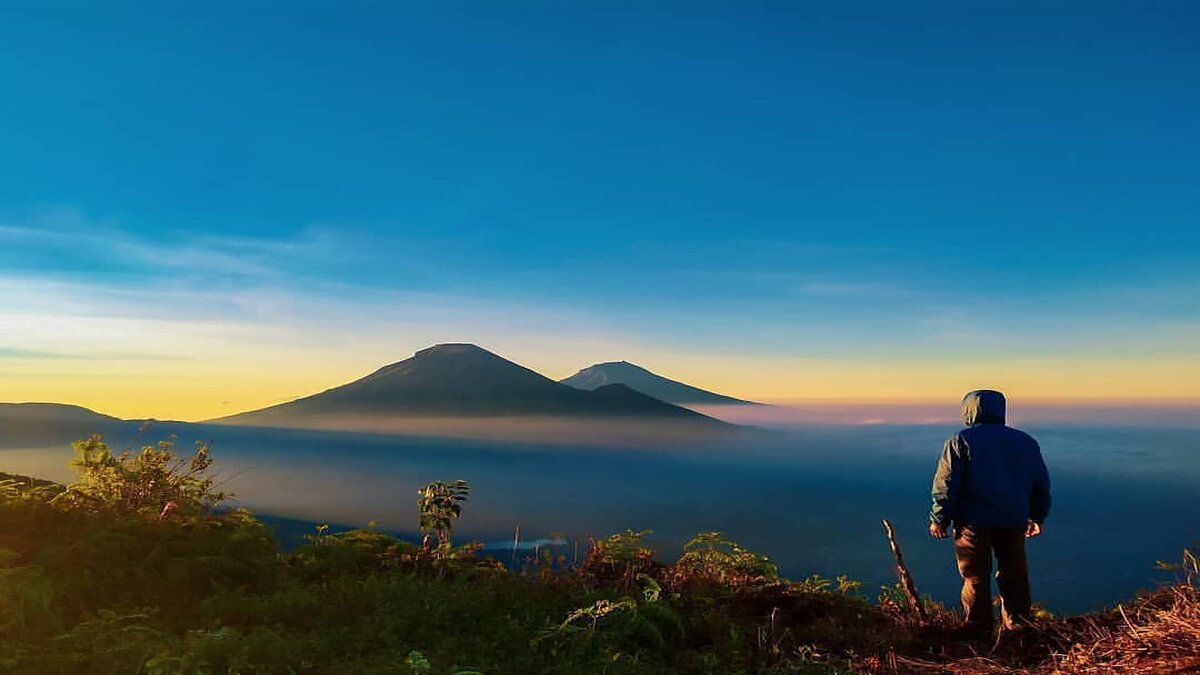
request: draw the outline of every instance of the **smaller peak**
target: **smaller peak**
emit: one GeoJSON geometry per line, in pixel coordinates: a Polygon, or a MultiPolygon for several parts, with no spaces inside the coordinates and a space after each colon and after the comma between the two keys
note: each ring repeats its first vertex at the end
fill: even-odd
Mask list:
{"type": "Polygon", "coordinates": [[[585,370],[614,371],[621,371],[643,373],[649,373],[650,371],[638,365],[625,360],[600,363],[596,364],[585,370]]]}

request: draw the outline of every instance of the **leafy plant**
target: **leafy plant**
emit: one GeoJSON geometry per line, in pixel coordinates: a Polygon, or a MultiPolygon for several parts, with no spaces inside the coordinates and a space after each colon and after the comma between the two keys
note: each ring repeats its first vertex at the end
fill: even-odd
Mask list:
{"type": "Polygon", "coordinates": [[[840,575],[832,580],[817,574],[813,574],[801,581],[793,584],[796,590],[809,593],[834,592],[841,594],[850,594],[858,592],[864,584],[860,581],[851,580],[847,575],[840,575]]]}
{"type": "Polygon", "coordinates": [[[448,552],[451,548],[454,523],[461,515],[463,503],[467,501],[470,490],[468,481],[458,480],[452,483],[434,482],[419,490],[417,504],[420,515],[420,528],[427,536],[436,535],[439,552],[448,552]]]}
{"type": "Polygon", "coordinates": [[[637,531],[628,530],[612,535],[605,539],[594,541],[579,571],[579,575],[593,583],[602,585],[614,583],[624,590],[630,589],[638,576],[655,568],[656,564],[653,559],[653,551],[643,544],[643,540],[650,534],[650,530],[637,531]]]}
{"type": "Polygon", "coordinates": [[[698,534],[684,546],[684,553],[673,568],[673,579],[677,584],[695,581],[701,581],[734,587],[774,583],[780,580],[777,567],[766,557],[745,549],[735,542],[714,531],[698,534]]]}
{"type": "Polygon", "coordinates": [[[411,670],[409,671],[414,675],[427,672],[431,670],[432,666],[427,658],[419,650],[413,650],[405,657],[404,665],[411,670]]]}
{"type": "Polygon", "coordinates": [[[633,599],[627,598],[617,600],[600,599],[588,607],[579,608],[571,612],[559,626],[558,631],[565,630],[582,622],[588,630],[594,631],[600,619],[618,612],[634,610],[638,604],[633,599]]]}

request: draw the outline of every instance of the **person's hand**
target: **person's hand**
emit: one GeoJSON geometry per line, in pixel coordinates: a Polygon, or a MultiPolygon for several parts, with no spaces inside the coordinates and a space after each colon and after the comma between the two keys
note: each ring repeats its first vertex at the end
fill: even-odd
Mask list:
{"type": "Polygon", "coordinates": [[[1043,528],[1041,524],[1031,520],[1028,521],[1025,536],[1028,538],[1036,537],[1042,534],[1043,528]]]}
{"type": "Polygon", "coordinates": [[[932,537],[936,539],[945,539],[948,535],[948,530],[944,524],[931,523],[929,527],[929,532],[932,537]]]}

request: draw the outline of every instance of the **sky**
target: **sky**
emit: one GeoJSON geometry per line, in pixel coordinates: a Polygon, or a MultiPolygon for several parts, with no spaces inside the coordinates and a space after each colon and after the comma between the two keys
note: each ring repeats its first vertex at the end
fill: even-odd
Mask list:
{"type": "Polygon", "coordinates": [[[948,401],[977,386],[1001,388],[1019,400],[1124,401],[1147,405],[1200,399],[1200,6],[1189,2],[508,2],[341,2],[3,3],[0,16],[0,400],[69,402],[124,416],[197,420],[280,402],[348,381],[436,342],[474,342],[558,379],[598,361],[623,359],[722,393],[771,401],[948,401]]]}

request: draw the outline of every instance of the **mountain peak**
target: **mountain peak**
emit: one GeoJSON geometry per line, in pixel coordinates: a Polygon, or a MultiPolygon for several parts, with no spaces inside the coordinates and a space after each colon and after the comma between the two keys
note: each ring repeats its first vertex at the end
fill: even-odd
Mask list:
{"type": "Polygon", "coordinates": [[[437,355],[454,355],[483,354],[495,356],[495,354],[472,343],[440,343],[417,351],[413,356],[418,357],[437,355]]]}
{"type": "Polygon", "coordinates": [[[581,370],[573,376],[559,381],[564,384],[580,389],[592,391],[611,385],[623,385],[633,390],[660,400],[679,405],[715,404],[732,405],[756,405],[752,402],[715,393],[660,376],[641,366],[623,360],[600,363],[581,370]]]}
{"type": "Polygon", "coordinates": [[[298,400],[226,418],[238,423],[275,423],[286,419],[317,418],[336,416],[405,417],[429,418],[539,416],[658,419],[711,423],[713,419],[645,395],[632,388],[616,387],[602,392],[584,391],[557,382],[474,344],[464,343],[443,343],[417,351],[412,357],[383,367],[360,379],[298,400]]]}

